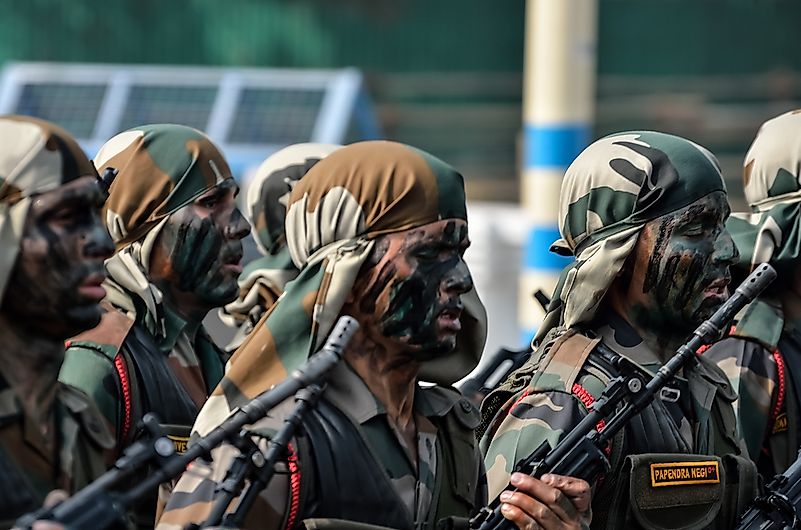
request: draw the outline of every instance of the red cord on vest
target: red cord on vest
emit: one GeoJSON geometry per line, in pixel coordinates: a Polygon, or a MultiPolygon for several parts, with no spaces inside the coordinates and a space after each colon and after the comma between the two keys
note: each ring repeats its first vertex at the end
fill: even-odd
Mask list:
{"type": "Polygon", "coordinates": [[[771,420],[771,425],[774,425],[781,411],[785,397],[785,384],[784,361],[778,347],[772,354],[776,362],[779,387],[778,395],[776,404],[774,408],[771,420]]]}
{"type": "Polygon", "coordinates": [[[517,405],[521,403],[523,399],[529,395],[530,394],[530,390],[525,390],[521,395],[513,404],[510,408],[509,411],[509,415],[517,406],[517,405]]]}
{"type": "Polygon", "coordinates": [[[114,364],[120,380],[123,397],[124,407],[124,418],[122,432],[120,439],[124,442],[127,440],[127,436],[130,430],[131,422],[131,411],[132,405],[131,400],[130,383],[125,366],[124,360],[121,355],[117,355],[114,360],[114,364]]]}
{"type": "MultiPolygon", "coordinates": [[[[590,409],[595,400],[595,399],[584,387],[575,382],[572,388],[572,393],[577,396],[587,409],[590,409]]],[[[605,426],[605,421],[601,419],[596,426],[596,430],[600,432],[605,426]]]]}
{"type": "Polygon", "coordinates": [[[297,454],[292,444],[287,444],[287,461],[290,474],[290,498],[289,513],[287,518],[286,529],[291,530],[294,526],[299,512],[300,504],[300,494],[301,476],[297,454]]]}

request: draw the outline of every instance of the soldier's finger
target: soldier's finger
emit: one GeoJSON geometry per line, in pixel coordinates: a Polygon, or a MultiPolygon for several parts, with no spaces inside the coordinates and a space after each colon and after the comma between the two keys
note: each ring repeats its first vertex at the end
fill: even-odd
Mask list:
{"type": "Polygon", "coordinates": [[[48,508],[52,507],[60,503],[68,498],[69,496],[67,492],[60,489],[56,489],[49,492],[45,498],[43,503],[43,507],[48,508]]]}
{"type": "Polygon", "coordinates": [[[541,526],[530,516],[522,510],[514,505],[505,503],[501,507],[501,512],[504,517],[512,522],[521,530],[540,530],[541,526]]]}
{"type": "Polygon", "coordinates": [[[590,511],[592,497],[589,483],[581,479],[567,476],[551,474],[546,474],[540,479],[545,483],[560,490],[571,502],[575,508],[580,513],[584,513],[590,511]]]}
{"type": "Polygon", "coordinates": [[[542,506],[545,510],[535,505],[528,506],[519,504],[527,501],[523,499],[514,503],[524,509],[541,524],[548,525],[552,524],[551,518],[552,516],[565,523],[574,524],[580,519],[579,513],[569,499],[559,489],[555,488],[536,478],[524,474],[514,473],[511,482],[519,491],[516,495],[524,494],[524,496],[542,506]]]}

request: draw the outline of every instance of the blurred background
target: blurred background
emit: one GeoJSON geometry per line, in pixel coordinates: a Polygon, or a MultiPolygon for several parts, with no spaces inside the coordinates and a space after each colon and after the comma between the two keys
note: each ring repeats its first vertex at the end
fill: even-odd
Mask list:
{"type": "MultiPolygon", "coordinates": [[[[470,204],[472,247],[467,254],[490,315],[490,351],[501,345],[520,346],[532,331],[531,322],[520,323],[519,307],[536,306],[528,291],[517,286],[529,234],[520,192],[524,161],[524,51],[526,47],[526,3],[522,0],[127,0],[11,0],[4,3],[0,26],[0,61],[4,66],[0,96],[0,112],[27,113],[56,121],[79,137],[91,155],[100,143],[121,130],[141,123],[172,121],[204,129],[222,146],[244,186],[249,171],[272,151],[290,143],[310,140],[344,142],[370,138],[389,138],[418,146],[451,163],[465,175],[470,204]]],[[[653,129],[685,136],[711,149],[721,160],[736,209],[742,209],[741,161],[761,122],[801,105],[801,57],[798,34],[801,23],[801,3],[797,0],[596,0],[592,0],[594,40],[584,53],[594,55],[588,140],[622,129],[653,129]]],[[[577,21],[584,2],[572,1],[577,21]]]]}

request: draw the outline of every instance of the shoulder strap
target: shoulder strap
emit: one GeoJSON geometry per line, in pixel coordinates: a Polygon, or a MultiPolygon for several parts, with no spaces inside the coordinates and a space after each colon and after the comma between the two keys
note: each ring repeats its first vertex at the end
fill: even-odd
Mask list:
{"type": "Polygon", "coordinates": [[[100,352],[113,364],[117,378],[117,388],[121,402],[120,407],[122,418],[121,423],[118,427],[117,438],[121,447],[127,445],[130,441],[131,428],[134,423],[134,410],[135,406],[134,393],[134,381],[130,374],[130,369],[122,352],[122,347],[134,324],[134,320],[115,308],[108,301],[104,301],[100,304],[104,311],[99,325],[78,335],[64,344],[67,348],[74,346],[90,349],[100,352]]]}
{"type": "Polygon", "coordinates": [[[600,342],[599,338],[592,339],[582,334],[569,329],[554,342],[550,350],[542,361],[537,372],[533,377],[527,389],[532,392],[539,391],[559,391],[571,393],[579,374],[590,354],[600,342]]]}

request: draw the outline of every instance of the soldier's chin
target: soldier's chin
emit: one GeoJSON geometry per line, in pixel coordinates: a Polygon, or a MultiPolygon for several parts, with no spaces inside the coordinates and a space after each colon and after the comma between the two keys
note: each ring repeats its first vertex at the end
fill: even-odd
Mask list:
{"type": "Polygon", "coordinates": [[[455,337],[449,337],[430,344],[425,345],[418,350],[414,352],[414,357],[418,360],[423,362],[433,360],[448,355],[454,351],[456,347],[456,341],[455,337]]]}
{"type": "Polygon", "coordinates": [[[83,306],[74,306],[63,312],[61,321],[51,322],[52,336],[61,340],[65,340],[75,336],[83,332],[94,328],[101,322],[102,310],[100,306],[96,304],[90,304],[83,306]]]}

